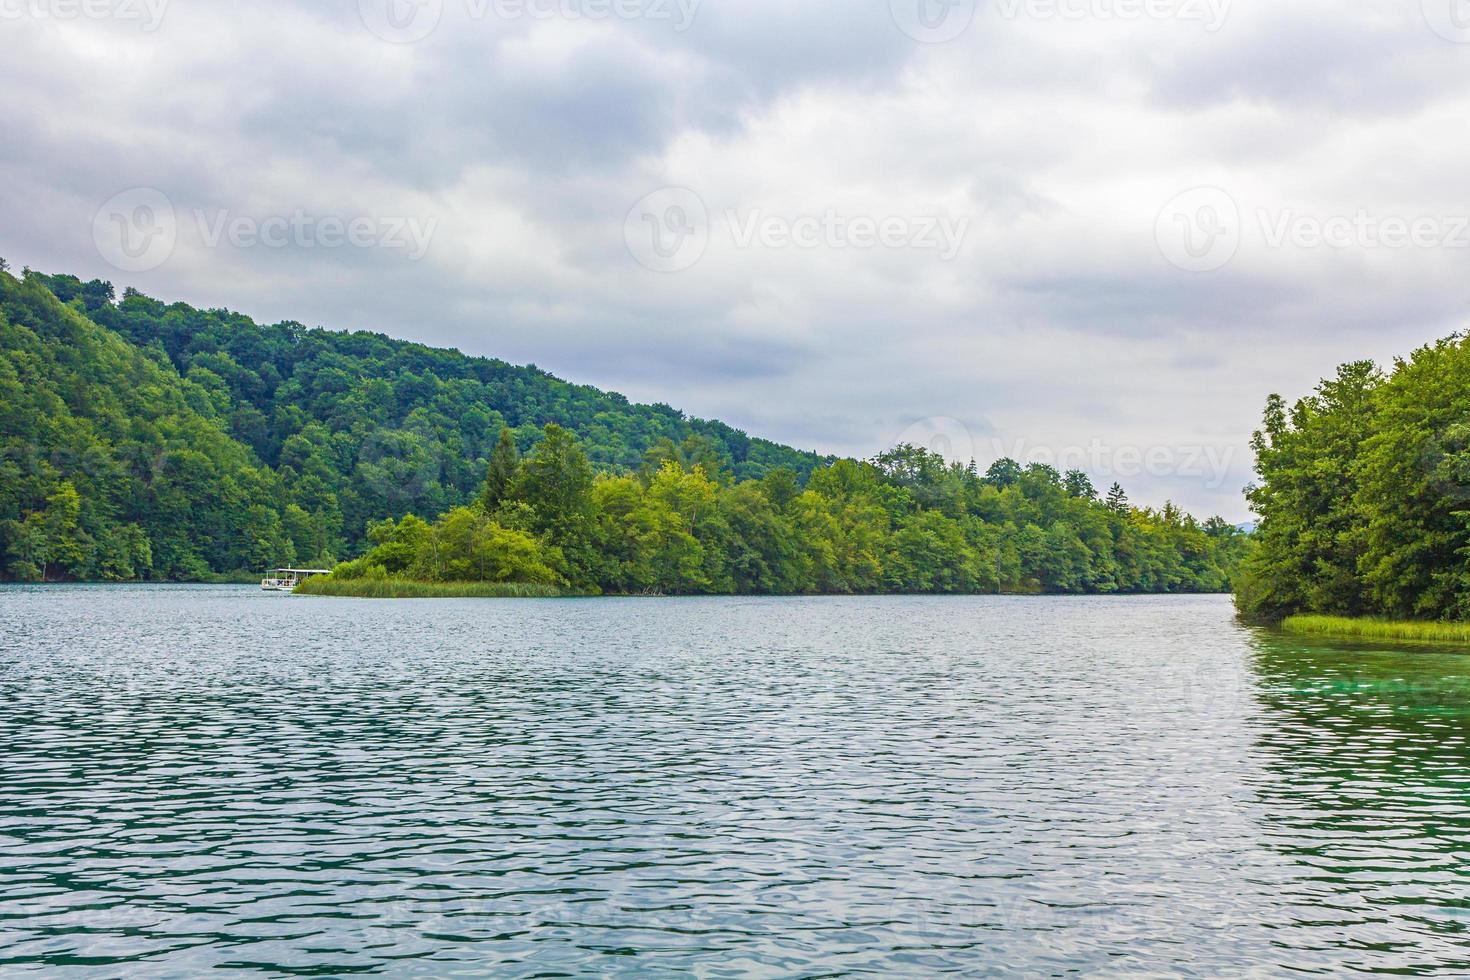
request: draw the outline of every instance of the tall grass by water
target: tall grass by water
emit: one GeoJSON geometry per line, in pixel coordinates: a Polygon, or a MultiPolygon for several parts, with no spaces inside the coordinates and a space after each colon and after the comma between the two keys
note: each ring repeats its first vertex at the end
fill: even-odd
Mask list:
{"type": "Polygon", "coordinates": [[[1374,640],[1393,640],[1470,643],[1470,623],[1396,621],[1374,618],[1357,618],[1319,615],[1299,615],[1286,618],[1282,627],[1289,633],[1333,636],[1374,640]]]}
{"type": "Polygon", "coordinates": [[[339,597],[376,598],[550,598],[571,594],[556,587],[536,584],[496,582],[431,582],[389,578],[364,578],[341,580],[326,576],[317,576],[304,582],[295,589],[296,594],[339,597]]]}

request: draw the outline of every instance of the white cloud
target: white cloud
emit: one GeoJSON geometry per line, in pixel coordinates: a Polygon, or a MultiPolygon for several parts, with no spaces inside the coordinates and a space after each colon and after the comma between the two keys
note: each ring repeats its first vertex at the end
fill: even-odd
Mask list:
{"type": "Polygon", "coordinates": [[[440,25],[418,44],[384,44],[348,9],[276,4],[171,3],[154,33],[120,22],[0,21],[9,131],[0,148],[0,252],[14,263],[110,278],[162,297],[345,328],[364,328],[526,362],[822,451],[870,455],[922,417],[959,420],[984,454],[1004,447],[1209,450],[1225,473],[1141,472],[1122,478],[1135,499],[1245,516],[1238,490],[1251,476],[1246,440],[1268,391],[1301,394],[1340,360],[1390,355],[1463,325],[1469,248],[1272,247],[1266,231],[1284,215],[1319,223],[1364,213],[1375,219],[1470,216],[1462,184],[1470,157],[1463,78],[1470,52],[1433,32],[1415,0],[1370,5],[1232,3],[1218,32],[1179,16],[1134,20],[1037,16],[1035,3],[1008,20],[983,3],[969,29],[948,44],[918,44],[897,28],[885,4],[704,2],[686,32],[652,19],[471,18],[464,2],[447,2],[440,25]],[[129,275],[107,267],[90,242],[93,215],[100,202],[137,185],[160,188],[182,214],[406,216],[437,223],[429,249],[416,263],[391,250],[206,247],[185,227],[172,257],[157,270],[129,275]],[[623,234],[630,207],[649,192],[669,185],[694,189],[710,210],[709,243],[698,263],[679,273],[651,273],[630,257],[623,234]],[[739,242],[725,215],[793,222],[967,220],[960,249],[946,262],[934,249],[859,245],[843,230],[832,248],[739,242]],[[1218,271],[1191,274],[1173,266],[1156,241],[1159,210],[1182,190],[1219,186],[1240,208],[1239,247],[1218,271]]]}

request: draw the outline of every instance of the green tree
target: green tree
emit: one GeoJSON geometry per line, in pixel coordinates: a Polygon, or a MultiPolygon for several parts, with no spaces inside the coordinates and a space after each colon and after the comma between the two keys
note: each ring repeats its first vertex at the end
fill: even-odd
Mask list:
{"type": "Polygon", "coordinates": [[[1129,508],[1129,503],[1127,495],[1120,483],[1114,482],[1111,486],[1106,498],[1107,509],[1115,514],[1126,514],[1129,508]]]}
{"type": "Polygon", "coordinates": [[[986,482],[1001,488],[1012,486],[1019,482],[1022,474],[1022,468],[1015,460],[1008,458],[1002,458],[997,460],[988,468],[984,478],[986,482]]]}
{"type": "Polygon", "coordinates": [[[48,574],[74,578],[82,577],[88,565],[91,541],[81,527],[81,503],[76,488],[70,481],[65,481],[47,498],[45,510],[40,521],[42,545],[44,557],[42,566],[48,574]]]}
{"type": "Polygon", "coordinates": [[[534,508],[543,532],[564,529],[587,515],[593,478],[590,462],[570,432],[555,423],[548,423],[543,430],[543,438],[522,463],[511,486],[511,497],[534,508]]]}
{"type": "Polygon", "coordinates": [[[1256,618],[1274,618],[1300,610],[1355,616],[1371,610],[1370,597],[1361,571],[1369,539],[1367,513],[1362,507],[1359,455],[1379,424],[1375,393],[1384,380],[1372,362],[1362,361],[1341,366],[1334,378],[1322,382],[1311,396],[1299,400],[1289,411],[1279,395],[1269,398],[1262,428],[1253,438],[1259,482],[1247,490],[1249,499],[1260,520],[1256,537],[1260,545],[1237,584],[1237,601],[1243,611],[1256,618]]]}
{"type": "Polygon", "coordinates": [[[1085,472],[1073,468],[1065,474],[1063,481],[1064,487],[1069,496],[1082,500],[1094,500],[1097,496],[1097,492],[1092,482],[1085,472]]]}
{"type": "Polygon", "coordinates": [[[493,512],[507,498],[520,466],[520,455],[509,427],[502,427],[494,450],[491,456],[488,469],[479,498],[482,508],[487,512],[493,512]]]}
{"type": "Polygon", "coordinates": [[[760,482],[760,490],[778,511],[785,511],[801,493],[801,487],[796,472],[787,467],[778,467],[767,473],[760,482]]]}

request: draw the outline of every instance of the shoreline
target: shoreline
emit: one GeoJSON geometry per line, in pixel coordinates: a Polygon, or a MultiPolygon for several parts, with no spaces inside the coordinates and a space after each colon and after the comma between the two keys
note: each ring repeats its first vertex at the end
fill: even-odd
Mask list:
{"type": "Polygon", "coordinates": [[[307,580],[292,594],[322,597],[385,599],[442,598],[606,598],[629,599],[732,598],[844,598],[984,597],[1085,599],[1089,598],[1229,595],[1229,593],[1197,592],[1158,593],[1047,593],[1035,592],[913,593],[902,592],[844,593],[643,593],[595,592],[532,584],[465,582],[425,582],[401,579],[366,579],[334,580],[322,577],[307,580]]]}
{"type": "MultiPolygon", "coordinates": [[[[1229,592],[1200,591],[1158,592],[1134,592],[1130,591],[1074,593],[1028,591],[968,592],[771,592],[761,593],[709,592],[682,593],[634,592],[594,592],[520,583],[444,582],[422,582],[399,579],[322,582],[309,588],[298,587],[295,594],[350,598],[433,598],[437,597],[532,598],[617,598],[621,599],[750,598],[969,598],[984,597],[1040,599],[1156,598],[1177,597],[1232,596],[1229,592]],[[405,594],[395,595],[388,588],[402,585],[405,594]],[[373,588],[357,587],[358,582],[376,582],[373,588]]],[[[260,580],[258,576],[246,580],[221,582],[213,581],[132,580],[124,581],[0,581],[0,587],[21,587],[44,589],[84,586],[126,587],[131,586],[183,587],[194,586],[256,586],[260,580]]]]}

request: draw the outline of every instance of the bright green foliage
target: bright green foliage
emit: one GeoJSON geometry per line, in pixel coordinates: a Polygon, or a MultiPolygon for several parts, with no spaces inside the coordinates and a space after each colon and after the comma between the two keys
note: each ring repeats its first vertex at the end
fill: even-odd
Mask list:
{"type": "Polygon", "coordinates": [[[1264,429],[1254,437],[1260,483],[1248,492],[1260,519],[1258,549],[1239,579],[1237,603],[1245,614],[1269,620],[1300,612],[1340,616],[1381,616],[1418,620],[1470,619],[1470,347],[1464,337],[1453,337],[1417,350],[1386,376],[1367,361],[1348,364],[1290,408],[1276,395],[1267,402],[1264,429]]]}
{"type": "Polygon", "coordinates": [[[983,475],[915,446],[899,445],[870,461],[826,461],[658,406],[641,406],[528,369],[365,334],[330,333],[287,323],[264,327],[235,314],[160,303],[131,291],[115,304],[110,285],[29,274],[23,282],[0,272],[0,572],[15,579],[189,579],[292,562],[325,567],[351,554],[321,586],[372,595],[414,591],[403,583],[496,592],[520,583],[547,592],[713,594],[1058,592],[1069,593],[1221,591],[1247,548],[1245,538],[1218,518],[1203,525],[1169,505],[1159,512],[1132,508],[1116,485],[1104,504],[1084,474],[1002,459],[983,475]]]}
{"type": "Polygon", "coordinates": [[[396,578],[432,582],[516,582],[549,585],[563,585],[563,579],[546,563],[556,555],[527,533],[502,527],[479,508],[461,508],[451,510],[431,526],[411,514],[396,524],[389,520],[373,526],[372,537],[378,544],[363,557],[336,566],[332,577],[340,580],[396,578]]]}
{"type": "Polygon", "coordinates": [[[444,515],[434,526],[408,572],[411,578],[430,581],[473,581],[518,582],[553,585],[562,583],[562,578],[545,563],[546,555],[536,539],[525,532],[501,527],[479,510],[468,508],[457,508],[444,515]]]}
{"type": "MultiPolygon", "coordinates": [[[[12,570],[16,578],[23,580],[38,580],[60,576],[75,577],[89,570],[93,549],[91,537],[81,528],[81,507],[79,495],[71,481],[63,481],[46,497],[44,509],[27,513],[22,521],[12,523],[11,530],[15,559],[12,563],[12,570]]],[[[108,564],[126,563],[128,555],[110,556],[115,560],[108,564]]]]}

